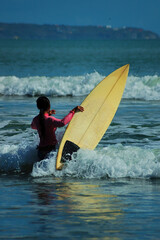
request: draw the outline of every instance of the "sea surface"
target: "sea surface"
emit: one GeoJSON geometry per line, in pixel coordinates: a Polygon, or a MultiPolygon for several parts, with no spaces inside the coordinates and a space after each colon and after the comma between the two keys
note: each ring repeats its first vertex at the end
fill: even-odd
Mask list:
{"type": "MultiPolygon", "coordinates": [[[[108,239],[160,239],[160,234],[160,101],[160,40],[130,41],[43,41],[1,40],[0,45],[0,239],[108,239]],[[41,162],[37,162],[37,153],[36,147],[39,141],[37,133],[29,127],[34,116],[38,114],[36,106],[36,98],[43,93],[49,97],[53,109],[56,109],[56,118],[63,118],[71,109],[80,104],[86,96],[104,77],[125,64],[130,64],[130,69],[124,94],[117,112],[110,126],[95,150],[79,150],[76,156],[66,165],[62,171],[55,171],[56,152],[52,152],[49,157],[41,162]],[[24,173],[22,169],[33,163],[33,170],[29,173],[24,173]]],[[[57,138],[60,142],[66,127],[57,129],[57,138]]]]}

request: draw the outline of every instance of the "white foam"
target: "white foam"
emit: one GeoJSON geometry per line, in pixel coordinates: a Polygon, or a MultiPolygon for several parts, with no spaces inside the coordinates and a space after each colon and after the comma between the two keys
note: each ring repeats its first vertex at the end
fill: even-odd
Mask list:
{"type": "Polygon", "coordinates": [[[127,82],[125,90],[123,97],[127,99],[129,98],[132,99],[152,100],[160,100],[160,76],[159,78],[156,74],[155,76],[147,76],[141,77],[129,76],[127,82]]]}
{"type": "Polygon", "coordinates": [[[144,149],[137,147],[125,147],[121,145],[116,145],[101,149],[97,149],[93,151],[85,150],[79,150],[76,157],[74,156],[72,161],[68,162],[65,166],[62,171],[55,171],[55,164],[56,154],[51,155],[48,159],[42,161],[42,162],[34,164],[34,167],[32,173],[32,177],[41,177],[46,176],[53,175],[57,177],[63,177],[82,178],[86,179],[99,178],[97,179],[106,178],[124,178],[128,177],[133,178],[160,178],[160,151],[156,152],[150,149],[144,149]]]}
{"type": "MultiPolygon", "coordinates": [[[[50,96],[65,96],[69,95],[74,96],[79,96],[86,95],[105,77],[96,72],[88,74],[79,76],[69,76],[65,77],[65,76],[56,77],[36,76],[20,78],[14,76],[10,76],[0,77],[0,94],[5,95],[28,95],[33,96],[43,94],[50,96]]],[[[134,76],[129,76],[127,80],[126,88],[124,93],[123,98],[132,99],[156,100],[160,100],[160,77],[156,75],[154,76],[146,76],[142,77],[134,76]]]]}
{"type": "Polygon", "coordinates": [[[36,144],[33,144],[25,142],[18,145],[16,144],[10,144],[4,145],[0,150],[0,167],[1,171],[7,172],[17,170],[15,171],[20,171],[21,167],[25,165],[34,163],[32,173],[32,177],[44,177],[52,175],[56,177],[63,177],[80,178],[87,179],[116,178],[144,178],[142,179],[151,178],[160,178],[160,149],[147,149],[140,147],[128,146],[124,146],[120,144],[115,145],[111,145],[107,147],[103,148],[97,148],[93,151],[89,150],[78,150],[77,155],[73,155],[73,160],[66,163],[62,171],[57,171],[55,168],[56,158],[57,152],[51,152],[48,158],[40,162],[37,162],[38,158],[37,157],[36,144]]]}
{"type": "Polygon", "coordinates": [[[38,77],[40,76],[30,77],[20,78],[13,76],[4,77],[0,77],[0,94],[5,95],[29,95],[34,96],[40,94],[45,94],[51,96],[65,96],[70,95],[74,96],[85,95],[89,93],[99,81],[100,81],[104,78],[101,75],[96,72],[93,73],[84,75],[85,76],[79,76],[57,77],[44,77],[46,76],[38,77]]]}

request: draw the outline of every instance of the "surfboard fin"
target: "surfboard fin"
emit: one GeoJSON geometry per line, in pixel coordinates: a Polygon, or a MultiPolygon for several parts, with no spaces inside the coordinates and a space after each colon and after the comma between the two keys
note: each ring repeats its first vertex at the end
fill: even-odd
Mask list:
{"type": "Polygon", "coordinates": [[[67,140],[64,145],[64,149],[63,147],[61,162],[63,163],[69,160],[69,162],[72,158],[72,155],[73,153],[78,151],[80,147],[74,143],[68,140],[67,140]]]}

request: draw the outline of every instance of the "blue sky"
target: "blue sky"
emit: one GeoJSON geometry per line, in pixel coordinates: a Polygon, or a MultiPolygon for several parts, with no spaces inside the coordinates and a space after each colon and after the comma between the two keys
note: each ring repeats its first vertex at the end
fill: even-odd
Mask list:
{"type": "Polygon", "coordinates": [[[17,23],[21,22],[26,23],[49,24],[81,25],[110,25],[113,27],[121,27],[125,26],[138,27],[148,30],[154,31],[160,35],[160,0],[0,0],[0,22],[11,22],[17,23]]]}

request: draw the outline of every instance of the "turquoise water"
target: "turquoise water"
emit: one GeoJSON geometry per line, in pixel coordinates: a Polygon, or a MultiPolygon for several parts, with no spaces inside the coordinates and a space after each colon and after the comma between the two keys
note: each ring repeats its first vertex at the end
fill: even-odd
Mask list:
{"type": "MultiPolygon", "coordinates": [[[[160,41],[14,41],[0,41],[0,168],[0,187],[1,191],[0,210],[0,239],[7,239],[88,239],[159,239],[160,209],[159,203],[160,191],[160,125],[159,121],[160,103],[160,41]],[[62,171],[55,171],[55,165],[56,153],[51,153],[48,159],[37,164],[36,146],[38,142],[38,136],[30,127],[31,120],[38,113],[35,102],[38,94],[46,94],[50,99],[52,107],[56,110],[56,117],[61,118],[75,106],[81,103],[87,94],[107,75],[119,67],[128,63],[130,64],[130,70],[123,98],[116,114],[108,130],[94,151],[80,150],[75,158],[66,165],[62,171]],[[22,173],[20,169],[30,163],[34,163],[32,172],[28,174],[22,173]]],[[[57,129],[57,136],[59,143],[66,128],[57,129]]]]}

